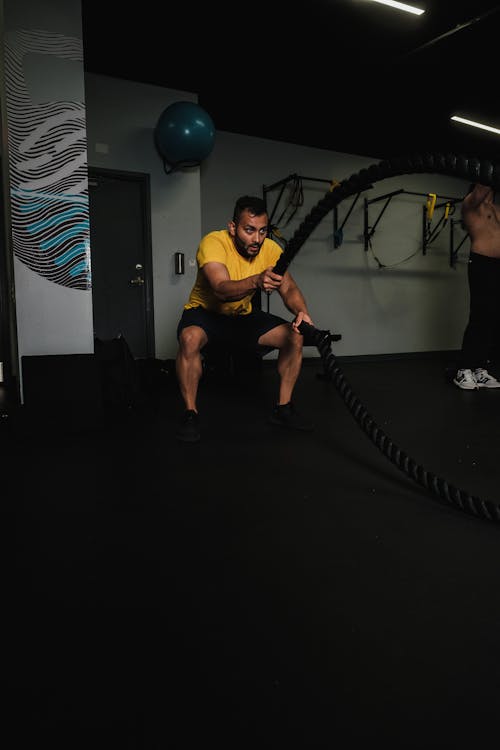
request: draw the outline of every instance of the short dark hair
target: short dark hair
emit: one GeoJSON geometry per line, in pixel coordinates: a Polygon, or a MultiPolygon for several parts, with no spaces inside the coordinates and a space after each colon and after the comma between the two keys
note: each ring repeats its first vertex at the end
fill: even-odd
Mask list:
{"type": "Polygon", "coordinates": [[[235,203],[233,214],[233,221],[237,224],[243,211],[248,210],[251,215],[256,216],[260,216],[263,214],[267,213],[267,207],[265,201],[261,198],[254,196],[241,196],[235,203]]]}

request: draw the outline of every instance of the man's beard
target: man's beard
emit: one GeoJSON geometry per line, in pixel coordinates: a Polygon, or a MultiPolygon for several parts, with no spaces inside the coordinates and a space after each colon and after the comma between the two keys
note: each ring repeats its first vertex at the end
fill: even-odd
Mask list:
{"type": "Polygon", "coordinates": [[[262,242],[256,245],[246,245],[241,241],[239,237],[236,236],[234,237],[236,248],[240,255],[246,258],[253,258],[257,256],[262,246],[262,242]],[[253,248],[253,252],[249,252],[248,248],[253,248]]]}

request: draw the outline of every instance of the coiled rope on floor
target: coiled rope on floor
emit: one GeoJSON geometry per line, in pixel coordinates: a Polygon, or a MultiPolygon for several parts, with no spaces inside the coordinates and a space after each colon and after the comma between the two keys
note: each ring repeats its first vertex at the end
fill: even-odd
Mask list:
{"type": "MultiPolygon", "coordinates": [[[[332,191],[327,193],[308,214],[292,237],[273,270],[282,275],[311,233],[331,210],[347,197],[367,189],[378,180],[409,173],[439,173],[463,178],[471,182],[478,182],[496,189],[500,188],[500,165],[461,155],[424,154],[381,161],[351,176],[332,191]]],[[[398,447],[378,425],[349,385],[332,351],[329,331],[320,330],[302,322],[300,329],[312,339],[321,357],[326,378],[333,382],[341,397],[358,424],[381,452],[406,475],[433,495],[467,513],[491,522],[500,522],[500,506],[488,500],[484,500],[450,484],[443,478],[428,471],[398,447]]]]}

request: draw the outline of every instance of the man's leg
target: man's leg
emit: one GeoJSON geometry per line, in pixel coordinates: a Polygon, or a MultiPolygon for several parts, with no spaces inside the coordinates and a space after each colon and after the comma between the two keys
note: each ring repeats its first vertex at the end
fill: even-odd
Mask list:
{"type": "Polygon", "coordinates": [[[198,387],[202,374],[202,364],[201,349],[207,343],[208,339],[204,330],[200,326],[190,325],[180,331],[179,338],[179,346],[176,358],[176,372],[181,395],[184,401],[186,410],[191,410],[197,412],[197,407],[196,403],[197,397],[198,387]]]}
{"type": "Polygon", "coordinates": [[[288,404],[292,399],[293,391],[301,369],[302,361],[303,337],[292,329],[291,324],[288,323],[279,325],[261,336],[258,341],[259,345],[270,346],[279,350],[277,368],[280,379],[278,405],[288,404]]]}

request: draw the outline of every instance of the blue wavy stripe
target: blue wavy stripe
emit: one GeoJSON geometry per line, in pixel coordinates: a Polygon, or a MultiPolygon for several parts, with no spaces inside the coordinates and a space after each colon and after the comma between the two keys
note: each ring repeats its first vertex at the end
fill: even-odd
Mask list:
{"type": "Polygon", "coordinates": [[[65,232],[59,234],[51,239],[40,243],[40,249],[44,251],[51,249],[58,246],[66,239],[79,235],[81,231],[89,231],[89,220],[76,224],[65,232]]]}
{"type": "Polygon", "coordinates": [[[70,269],[69,274],[72,276],[76,276],[80,274],[85,272],[89,273],[89,266],[87,262],[86,261],[82,261],[77,265],[70,269]]]}
{"type": "Polygon", "coordinates": [[[83,243],[79,243],[69,250],[56,258],[54,260],[55,265],[63,265],[72,259],[80,254],[86,254],[86,248],[83,243]]]}

